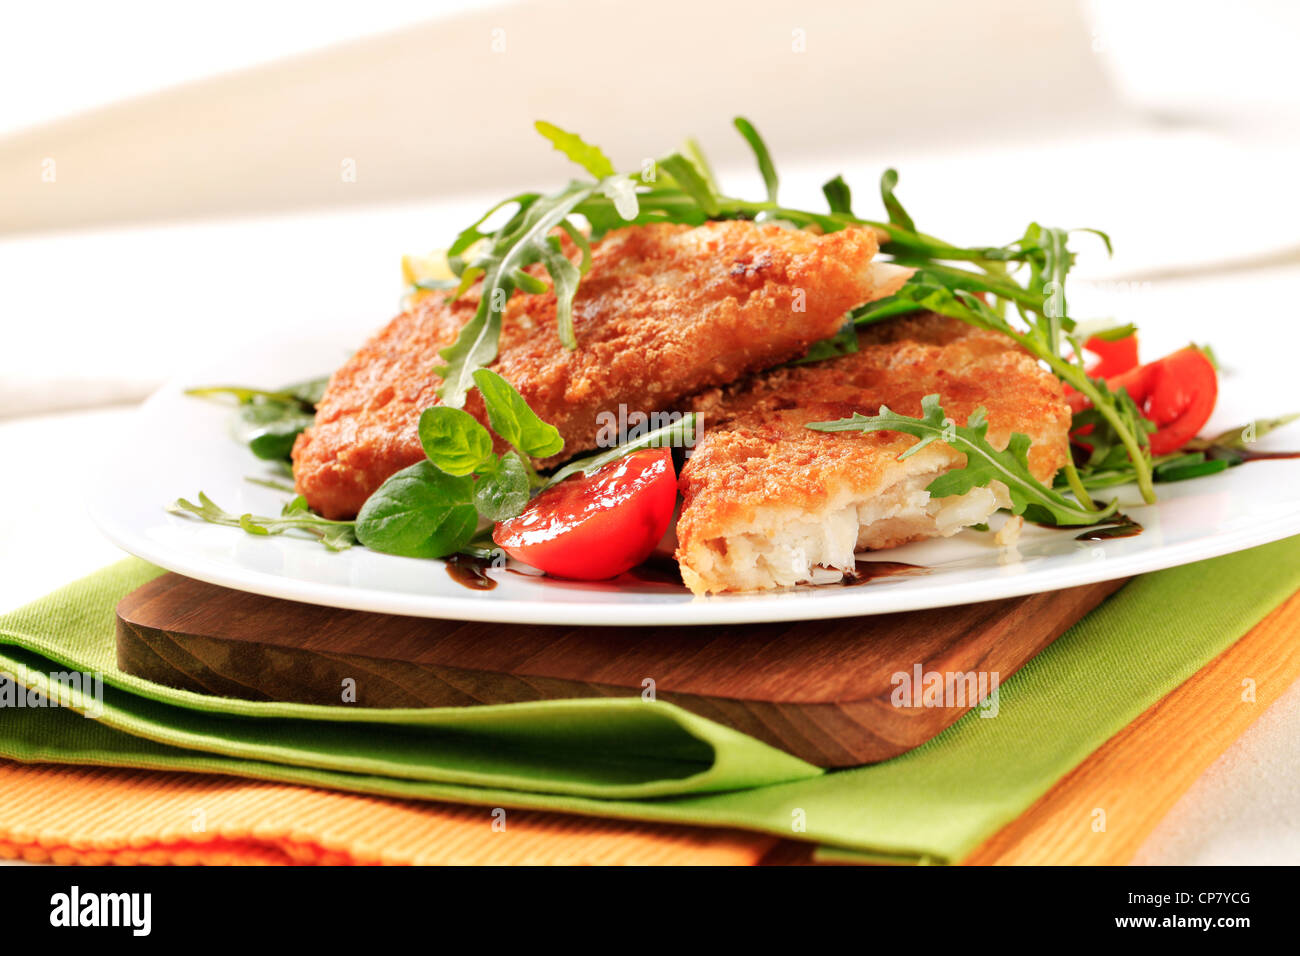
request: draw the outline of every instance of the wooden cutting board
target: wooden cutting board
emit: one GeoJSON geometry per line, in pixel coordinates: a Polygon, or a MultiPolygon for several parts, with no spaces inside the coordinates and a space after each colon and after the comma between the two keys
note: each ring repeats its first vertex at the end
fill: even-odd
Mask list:
{"type": "Polygon", "coordinates": [[[169,686],[239,698],[369,707],[462,706],[560,698],[642,695],[652,680],[655,695],[824,767],[852,766],[887,759],[917,747],[957,720],[974,702],[948,697],[941,706],[895,706],[896,674],[981,672],[1002,682],[1125,582],[1112,581],[1055,592],[943,609],[823,621],[696,627],[570,627],[461,622],[348,611],[262,597],[166,573],[125,597],[117,607],[117,657],[123,671],[169,686]],[[342,700],[345,680],[355,681],[355,703],[342,700]]]}

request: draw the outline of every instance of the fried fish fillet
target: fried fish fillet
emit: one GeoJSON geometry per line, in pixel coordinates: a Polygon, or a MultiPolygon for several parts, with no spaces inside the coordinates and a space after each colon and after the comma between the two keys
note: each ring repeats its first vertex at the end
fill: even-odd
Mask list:
{"type": "MultiPolygon", "coordinates": [[[[877,250],[875,233],[863,228],[823,235],[734,220],[695,227],[659,224],[617,230],[595,245],[590,271],[582,280],[573,310],[578,350],[565,350],[557,338],[554,293],[513,295],[504,314],[499,356],[492,368],[512,384],[542,419],[556,426],[565,442],[563,454],[540,467],[595,447],[601,412],[668,410],[684,396],[785,361],[839,330],[848,309],[894,292],[911,271],[871,261],[877,250]]],[[[330,518],[351,517],[387,476],[424,458],[416,430],[422,410],[437,403],[439,350],[452,343],[477,306],[478,290],[473,288],[454,303],[432,294],[393,320],[335,373],[318,408],[314,425],[300,435],[293,450],[295,485],[313,509],[330,518]]],[[[486,423],[480,397],[472,392],[465,409],[486,423]]]]}
{"type": "Polygon", "coordinates": [[[1007,337],[930,314],[869,327],[859,336],[860,352],[821,363],[775,370],[725,389],[713,389],[689,403],[704,416],[705,434],[679,478],[683,501],[677,529],[677,556],[684,582],[696,593],[769,589],[810,581],[815,568],[853,569],[855,551],[886,548],[929,537],[950,535],[1008,505],[1005,487],[996,482],[963,495],[932,499],[924,488],[941,473],[964,464],[965,456],[938,441],[903,461],[897,458],[918,440],[897,432],[825,433],[804,428],[807,423],[877,413],[882,404],[905,415],[920,416],[922,397],[937,392],[947,416],[962,424],[980,405],[988,410],[990,443],[1004,449],[1013,431],[1030,436],[1029,470],[1046,483],[1067,460],[1070,414],[1059,382],[1007,337]]]}

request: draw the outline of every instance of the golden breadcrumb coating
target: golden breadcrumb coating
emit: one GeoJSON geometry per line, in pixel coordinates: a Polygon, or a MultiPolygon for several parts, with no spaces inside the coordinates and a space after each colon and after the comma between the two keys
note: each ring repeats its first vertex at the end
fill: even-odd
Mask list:
{"type": "MultiPolygon", "coordinates": [[[[877,239],[870,229],[852,229],[826,235],[737,221],[708,223],[700,227],[659,224],[615,230],[594,246],[591,269],[582,281],[573,309],[578,350],[565,350],[557,338],[554,293],[512,296],[504,315],[499,357],[491,367],[512,383],[539,416],[558,428],[566,444],[562,455],[539,464],[540,468],[595,447],[601,412],[668,410],[684,396],[798,356],[812,343],[836,333],[850,308],[893,292],[909,272],[894,266],[872,264],[877,239]]],[[[293,451],[295,486],[313,508],[329,518],[350,517],[389,475],[424,458],[416,430],[421,411],[437,402],[439,350],[450,344],[477,307],[477,287],[452,304],[441,295],[428,295],[374,336],[334,375],[318,409],[315,424],[298,438],[293,451]]],[[[465,409],[486,422],[477,391],[471,393],[465,409]]]]}
{"type": "Polygon", "coordinates": [[[1070,418],[1060,383],[1009,338],[932,314],[867,327],[859,337],[860,352],[820,363],[778,369],[726,388],[707,391],[688,404],[704,416],[705,435],[681,474],[682,509],[677,529],[677,557],[686,583],[697,592],[758,589],[805,582],[816,567],[852,568],[852,551],[890,547],[980,522],[1005,502],[997,489],[975,489],[965,496],[931,500],[923,488],[940,473],[964,464],[964,456],[938,441],[902,462],[897,458],[918,439],[895,432],[827,433],[806,429],[806,423],[877,414],[881,405],[908,416],[920,416],[922,397],[937,392],[947,416],[962,424],[981,405],[988,411],[990,443],[1003,449],[1013,430],[1031,437],[1030,469],[1044,483],[1067,461],[1070,418]]]}

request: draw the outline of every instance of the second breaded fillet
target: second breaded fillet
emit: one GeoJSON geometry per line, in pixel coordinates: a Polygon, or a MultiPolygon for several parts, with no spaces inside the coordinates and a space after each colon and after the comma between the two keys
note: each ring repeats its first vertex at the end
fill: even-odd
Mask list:
{"type": "MultiPolygon", "coordinates": [[[[582,280],[573,310],[578,349],[568,352],[557,340],[554,294],[513,295],[504,313],[499,356],[491,367],[509,381],[542,419],[556,426],[565,442],[562,459],[596,447],[600,413],[664,411],[689,394],[783,362],[839,330],[848,309],[892,293],[911,271],[872,262],[877,242],[871,229],[850,229],[824,236],[747,222],[712,222],[699,227],[659,224],[617,230],[595,245],[590,271],[582,280]]],[[[315,424],[300,436],[293,450],[295,485],[312,508],[329,518],[351,517],[387,476],[424,458],[416,428],[421,411],[437,402],[439,350],[452,343],[477,306],[477,288],[450,304],[442,295],[429,295],[374,336],[334,375],[318,409],[315,424]]],[[[479,394],[472,392],[465,409],[486,422],[479,394]]]]}
{"type": "Polygon", "coordinates": [[[869,326],[859,337],[859,352],[817,364],[781,369],[697,397],[689,406],[704,415],[705,435],[681,474],[682,509],[677,529],[677,556],[684,582],[696,593],[769,589],[810,581],[816,568],[853,569],[855,551],[886,548],[928,537],[950,535],[1007,505],[1006,490],[996,482],[963,495],[932,499],[924,488],[941,473],[964,464],[964,455],[937,441],[902,462],[898,457],[918,440],[896,432],[819,432],[803,427],[808,423],[877,413],[882,404],[903,415],[920,416],[922,397],[937,392],[947,416],[962,424],[981,405],[988,411],[990,443],[1004,449],[1013,430],[1031,437],[1030,470],[1046,483],[1067,460],[1070,417],[1059,382],[1007,337],[933,315],[869,326]]]}

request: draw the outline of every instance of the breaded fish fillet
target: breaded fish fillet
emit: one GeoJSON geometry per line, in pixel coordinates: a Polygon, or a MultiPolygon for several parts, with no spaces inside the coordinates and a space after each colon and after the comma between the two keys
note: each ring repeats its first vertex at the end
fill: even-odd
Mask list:
{"type": "Polygon", "coordinates": [[[681,474],[682,509],[677,529],[677,556],[684,582],[697,593],[775,588],[810,581],[814,568],[852,569],[855,551],[885,548],[928,537],[950,535],[968,525],[981,522],[1009,500],[999,483],[958,496],[931,499],[925,488],[938,475],[964,463],[964,456],[938,441],[902,462],[897,458],[918,439],[895,432],[827,433],[806,429],[804,424],[878,412],[882,404],[899,413],[919,417],[922,397],[937,392],[947,416],[962,424],[978,406],[988,409],[990,443],[1004,449],[1013,430],[1030,436],[1029,463],[1034,476],[1046,483],[1067,460],[1070,417],[1059,382],[1007,337],[930,314],[868,327],[859,337],[859,352],[821,363],[775,370],[731,387],[709,391],[688,404],[704,416],[704,436],[681,474]]]}
{"type": "MultiPolygon", "coordinates": [[[[853,229],[826,235],[738,221],[708,223],[700,227],[659,224],[616,230],[594,246],[591,269],[583,279],[573,308],[578,350],[565,351],[556,334],[554,294],[513,295],[503,317],[499,357],[492,367],[513,385],[541,418],[557,427],[565,441],[564,453],[540,467],[595,447],[600,412],[666,410],[691,393],[785,361],[839,330],[848,309],[894,292],[911,271],[872,262],[877,242],[871,229],[853,229]]],[[[439,350],[450,344],[477,308],[477,288],[450,304],[443,295],[429,295],[374,336],[333,377],[318,409],[315,424],[300,436],[293,450],[295,484],[312,508],[331,518],[352,516],[387,476],[424,458],[416,430],[421,411],[437,402],[439,350]]],[[[465,409],[486,422],[479,394],[472,392],[465,409]]]]}

